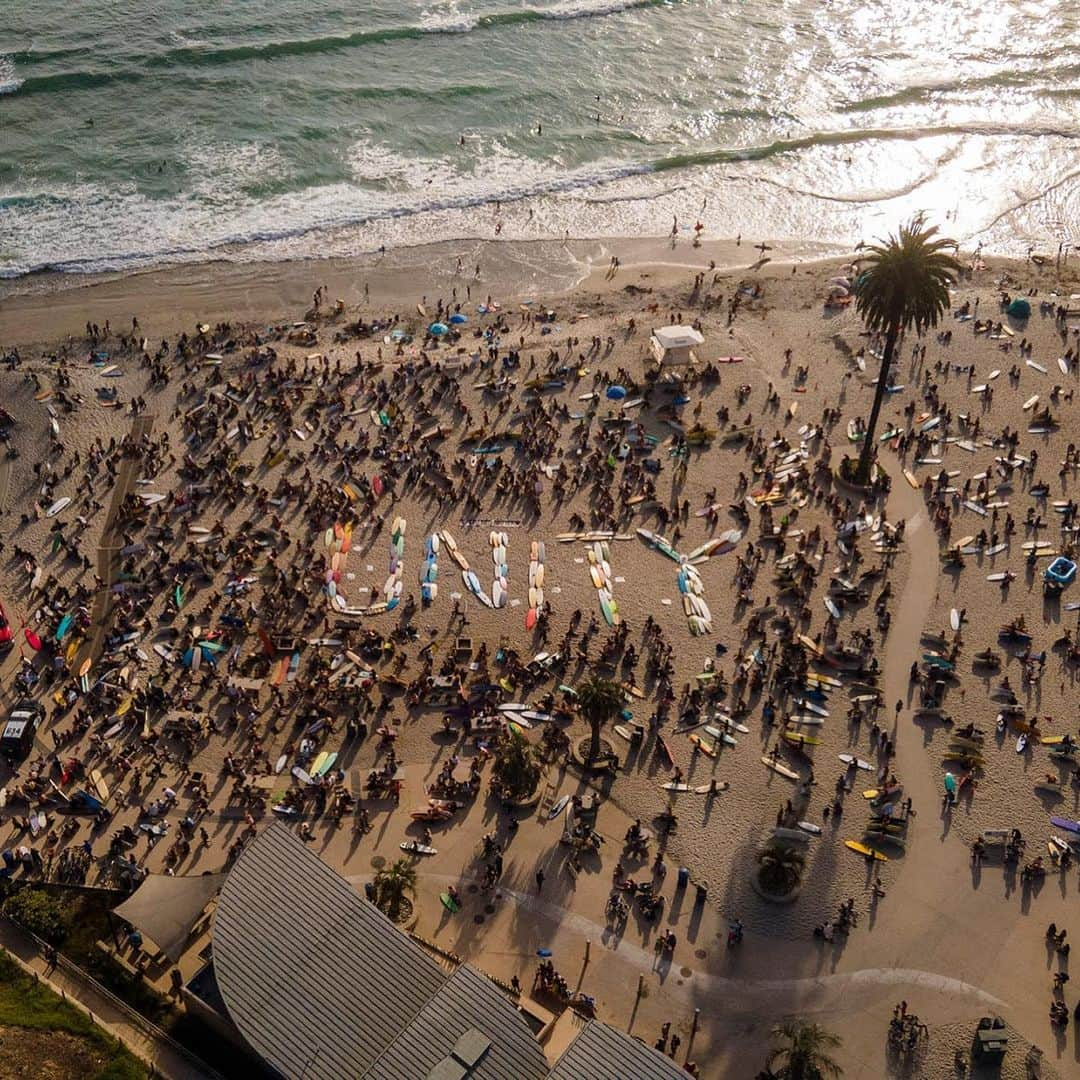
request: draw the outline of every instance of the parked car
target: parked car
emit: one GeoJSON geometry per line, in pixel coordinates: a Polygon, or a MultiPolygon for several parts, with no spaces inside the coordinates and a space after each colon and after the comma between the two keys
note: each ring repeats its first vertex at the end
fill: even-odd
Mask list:
{"type": "Polygon", "coordinates": [[[38,703],[27,698],[17,702],[9,712],[0,735],[0,753],[9,763],[26,758],[33,747],[34,738],[44,716],[44,708],[38,703]]]}

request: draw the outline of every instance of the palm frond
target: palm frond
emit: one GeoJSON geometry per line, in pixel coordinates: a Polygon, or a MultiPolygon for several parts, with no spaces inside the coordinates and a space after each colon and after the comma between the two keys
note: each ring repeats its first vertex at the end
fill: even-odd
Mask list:
{"type": "Polygon", "coordinates": [[[841,1038],[817,1024],[793,1018],[776,1025],[772,1030],[773,1045],[766,1059],[766,1067],[771,1071],[774,1063],[783,1062],[775,1075],[782,1080],[820,1080],[824,1077],[841,1077],[844,1069],[826,1052],[839,1048],[842,1044],[841,1038]]]}
{"type": "Polygon", "coordinates": [[[866,271],[856,293],[856,308],[868,329],[885,333],[889,328],[914,329],[920,333],[936,325],[950,305],[949,288],[955,284],[960,265],[949,250],[956,248],[953,240],[939,236],[937,227],[924,225],[921,220],[916,219],[900,226],[896,234],[869,247],[866,271]]]}

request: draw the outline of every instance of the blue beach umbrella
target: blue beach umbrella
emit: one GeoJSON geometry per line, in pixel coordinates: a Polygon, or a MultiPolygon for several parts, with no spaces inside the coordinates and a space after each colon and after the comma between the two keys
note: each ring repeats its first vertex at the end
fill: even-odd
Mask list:
{"type": "Polygon", "coordinates": [[[436,336],[445,335],[450,330],[446,324],[439,322],[433,322],[428,328],[429,334],[436,336]]]}
{"type": "Polygon", "coordinates": [[[449,321],[451,325],[465,325],[468,321],[466,316],[460,313],[451,314],[449,321]]]}
{"type": "Polygon", "coordinates": [[[616,385],[612,385],[607,388],[606,393],[606,397],[611,400],[620,400],[626,398],[627,392],[622,386],[616,385]]]}
{"type": "Polygon", "coordinates": [[[1030,317],[1031,313],[1031,307],[1029,301],[1023,298],[1019,297],[1012,300],[1008,307],[1007,314],[1013,318],[1022,319],[1026,319],[1030,317]]]}

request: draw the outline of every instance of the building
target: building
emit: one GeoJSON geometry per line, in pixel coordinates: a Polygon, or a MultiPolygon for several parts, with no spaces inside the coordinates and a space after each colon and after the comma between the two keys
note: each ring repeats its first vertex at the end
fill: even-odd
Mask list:
{"type": "Polygon", "coordinates": [[[467,963],[450,969],[390,922],[347,881],[328,867],[281,823],[273,823],[248,846],[226,878],[214,915],[211,970],[193,980],[204,1003],[217,1008],[272,1074],[292,1080],[669,1080],[687,1077],[673,1061],[629,1035],[596,1021],[585,1022],[556,1061],[550,1062],[521,1009],[495,983],[467,963]]]}
{"type": "Polygon", "coordinates": [[[704,336],[691,326],[675,325],[652,329],[650,345],[655,360],[662,366],[687,365],[697,359],[692,350],[704,344],[704,336]]]}

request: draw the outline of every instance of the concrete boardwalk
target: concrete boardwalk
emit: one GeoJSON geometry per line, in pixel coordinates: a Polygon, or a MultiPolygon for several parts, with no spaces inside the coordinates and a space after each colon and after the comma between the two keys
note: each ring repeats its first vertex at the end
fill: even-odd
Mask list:
{"type": "Polygon", "coordinates": [[[168,1042],[151,1034],[150,1028],[139,1023],[110,997],[96,989],[93,985],[70,974],[62,967],[49,967],[33,939],[4,919],[0,919],[0,946],[27,972],[34,975],[71,1004],[85,1013],[100,1027],[119,1040],[156,1074],[174,1080],[207,1080],[212,1074],[197,1068],[189,1058],[179,1052],[168,1042]]]}

